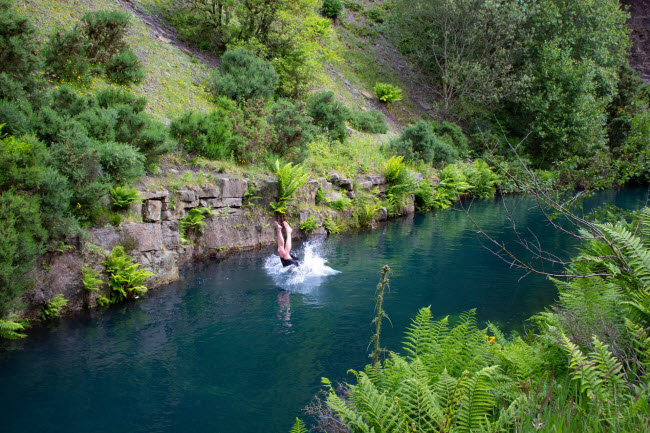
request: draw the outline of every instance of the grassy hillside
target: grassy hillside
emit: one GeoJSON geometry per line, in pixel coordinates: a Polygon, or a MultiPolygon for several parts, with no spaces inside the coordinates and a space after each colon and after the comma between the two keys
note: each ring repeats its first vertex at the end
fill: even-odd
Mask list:
{"type": "MultiPolygon", "coordinates": [[[[148,101],[146,112],[158,120],[166,123],[188,109],[207,111],[212,108],[203,89],[203,82],[207,79],[208,68],[205,63],[193,58],[168,41],[136,15],[131,12],[131,25],[127,40],[143,63],[146,71],[146,77],[143,83],[132,87],[132,92],[137,96],[145,96],[148,101]]],[[[56,28],[68,29],[75,25],[84,14],[91,11],[121,9],[119,4],[110,0],[26,0],[21,4],[17,4],[17,10],[28,17],[40,31],[40,38],[44,41],[49,33],[56,28]]],[[[87,91],[92,92],[110,85],[100,78],[94,77],[87,91]]]]}

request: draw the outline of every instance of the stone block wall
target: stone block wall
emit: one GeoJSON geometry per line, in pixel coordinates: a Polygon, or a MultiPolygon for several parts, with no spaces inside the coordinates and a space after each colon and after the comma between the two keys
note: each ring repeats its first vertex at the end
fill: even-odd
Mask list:
{"type": "MultiPolygon", "coordinates": [[[[86,306],[96,305],[97,293],[85,292],[81,279],[81,270],[84,266],[103,271],[102,260],[116,246],[121,245],[135,261],[154,274],[144,283],[151,289],[179,279],[180,269],[187,263],[211,257],[222,256],[231,250],[256,248],[275,242],[274,217],[269,204],[277,199],[277,182],[271,178],[250,180],[221,176],[213,185],[197,187],[188,186],[176,191],[140,191],[142,202],[131,205],[129,212],[142,222],[125,222],[119,227],[98,227],[90,229],[84,239],[79,240],[78,252],[48,255],[45,261],[50,264],[35,272],[39,285],[25,296],[29,306],[27,315],[36,315],[41,306],[60,292],[69,300],[68,310],[79,310],[86,306]],[[213,215],[205,216],[203,232],[190,235],[190,243],[182,243],[179,228],[180,222],[192,208],[210,207],[213,215]],[[244,206],[249,191],[252,206],[244,206]]],[[[350,208],[341,212],[315,207],[316,196],[319,188],[332,200],[354,196],[360,190],[382,193],[385,189],[385,179],[381,176],[366,176],[353,179],[346,178],[331,172],[328,177],[310,180],[295,193],[295,202],[299,209],[299,223],[313,216],[321,225],[314,233],[325,233],[321,223],[328,217],[336,221],[352,217],[350,208]]],[[[377,217],[378,222],[388,219],[387,210],[382,208],[377,217]]],[[[297,226],[293,232],[296,238],[304,235],[297,226]]],[[[414,207],[412,203],[404,209],[404,213],[414,212],[414,207]]]]}

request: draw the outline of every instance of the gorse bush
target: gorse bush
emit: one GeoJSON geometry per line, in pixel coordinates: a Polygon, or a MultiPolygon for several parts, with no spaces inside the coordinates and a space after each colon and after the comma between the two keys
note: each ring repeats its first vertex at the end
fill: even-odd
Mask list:
{"type": "Polygon", "coordinates": [[[222,58],[221,69],[212,71],[212,92],[217,96],[225,96],[240,103],[250,99],[258,99],[269,100],[273,96],[278,80],[278,76],[270,62],[256,57],[253,53],[242,48],[238,48],[232,51],[227,51],[222,58]]]}
{"type": "Polygon", "coordinates": [[[269,122],[275,129],[276,139],[271,147],[271,151],[279,156],[283,156],[291,154],[296,155],[301,155],[305,150],[306,146],[314,137],[315,129],[306,113],[305,104],[301,102],[296,102],[286,99],[280,99],[272,106],[271,115],[269,122]]]}
{"type": "Polygon", "coordinates": [[[331,19],[335,19],[341,14],[343,7],[342,0],[324,0],[320,10],[321,14],[326,17],[331,19]]]}
{"type": "Polygon", "coordinates": [[[138,57],[128,48],[124,38],[129,25],[129,16],[125,13],[114,11],[98,11],[87,13],[83,18],[74,28],[68,31],[54,31],[50,36],[45,48],[44,57],[45,63],[51,78],[55,81],[87,81],[89,73],[105,73],[109,81],[119,84],[128,84],[141,82],[144,77],[144,69],[138,57]]]}
{"type": "Polygon", "coordinates": [[[139,84],[145,77],[145,72],[137,55],[128,49],[126,49],[121,51],[106,61],[105,67],[105,71],[107,79],[114,83],[123,85],[128,84],[139,84]]]}
{"type": "Polygon", "coordinates": [[[16,14],[13,2],[8,0],[0,0],[0,76],[4,76],[13,83],[32,84],[33,74],[39,69],[41,60],[37,54],[39,50],[38,41],[35,28],[26,18],[16,14]]]}
{"type": "Polygon", "coordinates": [[[331,139],[343,142],[348,135],[345,123],[350,114],[343,104],[335,100],[334,93],[329,91],[314,94],[309,99],[307,106],[307,114],[312,118],[315,125],[319,128],[331,139]]]}
{"type": "Polygon", "coordinates": [[[383,113],[373,110],[368,110],[366,111],[352,111],[350,114],[349,122],[353,128],[363,132],[379,134],[385,134],[388,130],[385,120],[385,116],[383,113]]]}

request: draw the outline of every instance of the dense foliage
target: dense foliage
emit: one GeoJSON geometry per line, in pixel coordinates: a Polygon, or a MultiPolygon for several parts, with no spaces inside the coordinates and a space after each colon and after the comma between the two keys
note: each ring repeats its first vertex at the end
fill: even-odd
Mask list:
{"type": "MultiPolygon", "coordinates": [[[[610,159],[620,159],[619,152],[610,153],[607,145],[608,130],[614,132],[612,147],[618,147],[629,131],[632,117],[620,114],[633,112],[634,95],[638,95],[639,81],[632,78],[626,58],[629,50],[627,14],[616,0],[608,0],[567,2],[555,0],[538,0],[531,2],[469,0],[397,1],[389,18],[388,32],[403,51],[421,65],[429,75],[429,82],[440,98],[440,108],[450,114],[463,118],[470,124],[482,119],[486,110],[497,114],[482,128],[483,134],[494,128],[496,133],[526,138],[520,150],[537,167],[549,167],[568,158],[577,157],[590,160],[600,152],[605,152],[610,159]]],[[[645,168],[632,164],[619,171],[634,170],[634,177],[645,168]]]]}
{"type": "Polygon", "coordinates": [[[587,224],[594,239],[585,244],[575,262],[566,272],[573,278],[555,281],[561,295],[557,306],[532,318],[537,326],[525,336],[508,338],[493,324],[479,329],[473,310],[462,314],[452,327],[448,317],[434,321],[429,308],[421,309],[406,332],[402,354],[391,352],[383,362],[376,362],[355,374],[356,382],[344,392],[336,391],[328,379],[323,379],[327,392],[326,404],[334,412],[322,412],[318,430],[360,432],[429,431],[467,432],[476,431],[646,431],[650,426],[648,417],[650,392],[648,388],[650,304],[648,300],[650,265],[649,257],[650,209],[646,207],[634,223],[587,224]]]}

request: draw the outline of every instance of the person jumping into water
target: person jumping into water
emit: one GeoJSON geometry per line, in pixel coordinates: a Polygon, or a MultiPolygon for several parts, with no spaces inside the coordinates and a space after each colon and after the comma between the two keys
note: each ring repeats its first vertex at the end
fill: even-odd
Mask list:
{"type": "Polygon", "coordinates": [[[282,227],[276,220],[275,223],[277,235],[278,247],[278,253],[280,257],[282,264],[286,267],[292,265],[299,266],[299,263],[296,257],[290,254],[291,248],[291,237],[292,229],[289,224],[285,220],[283,223],[287,236],[286,241],[283,237],[282,232],[282,227]]]}

